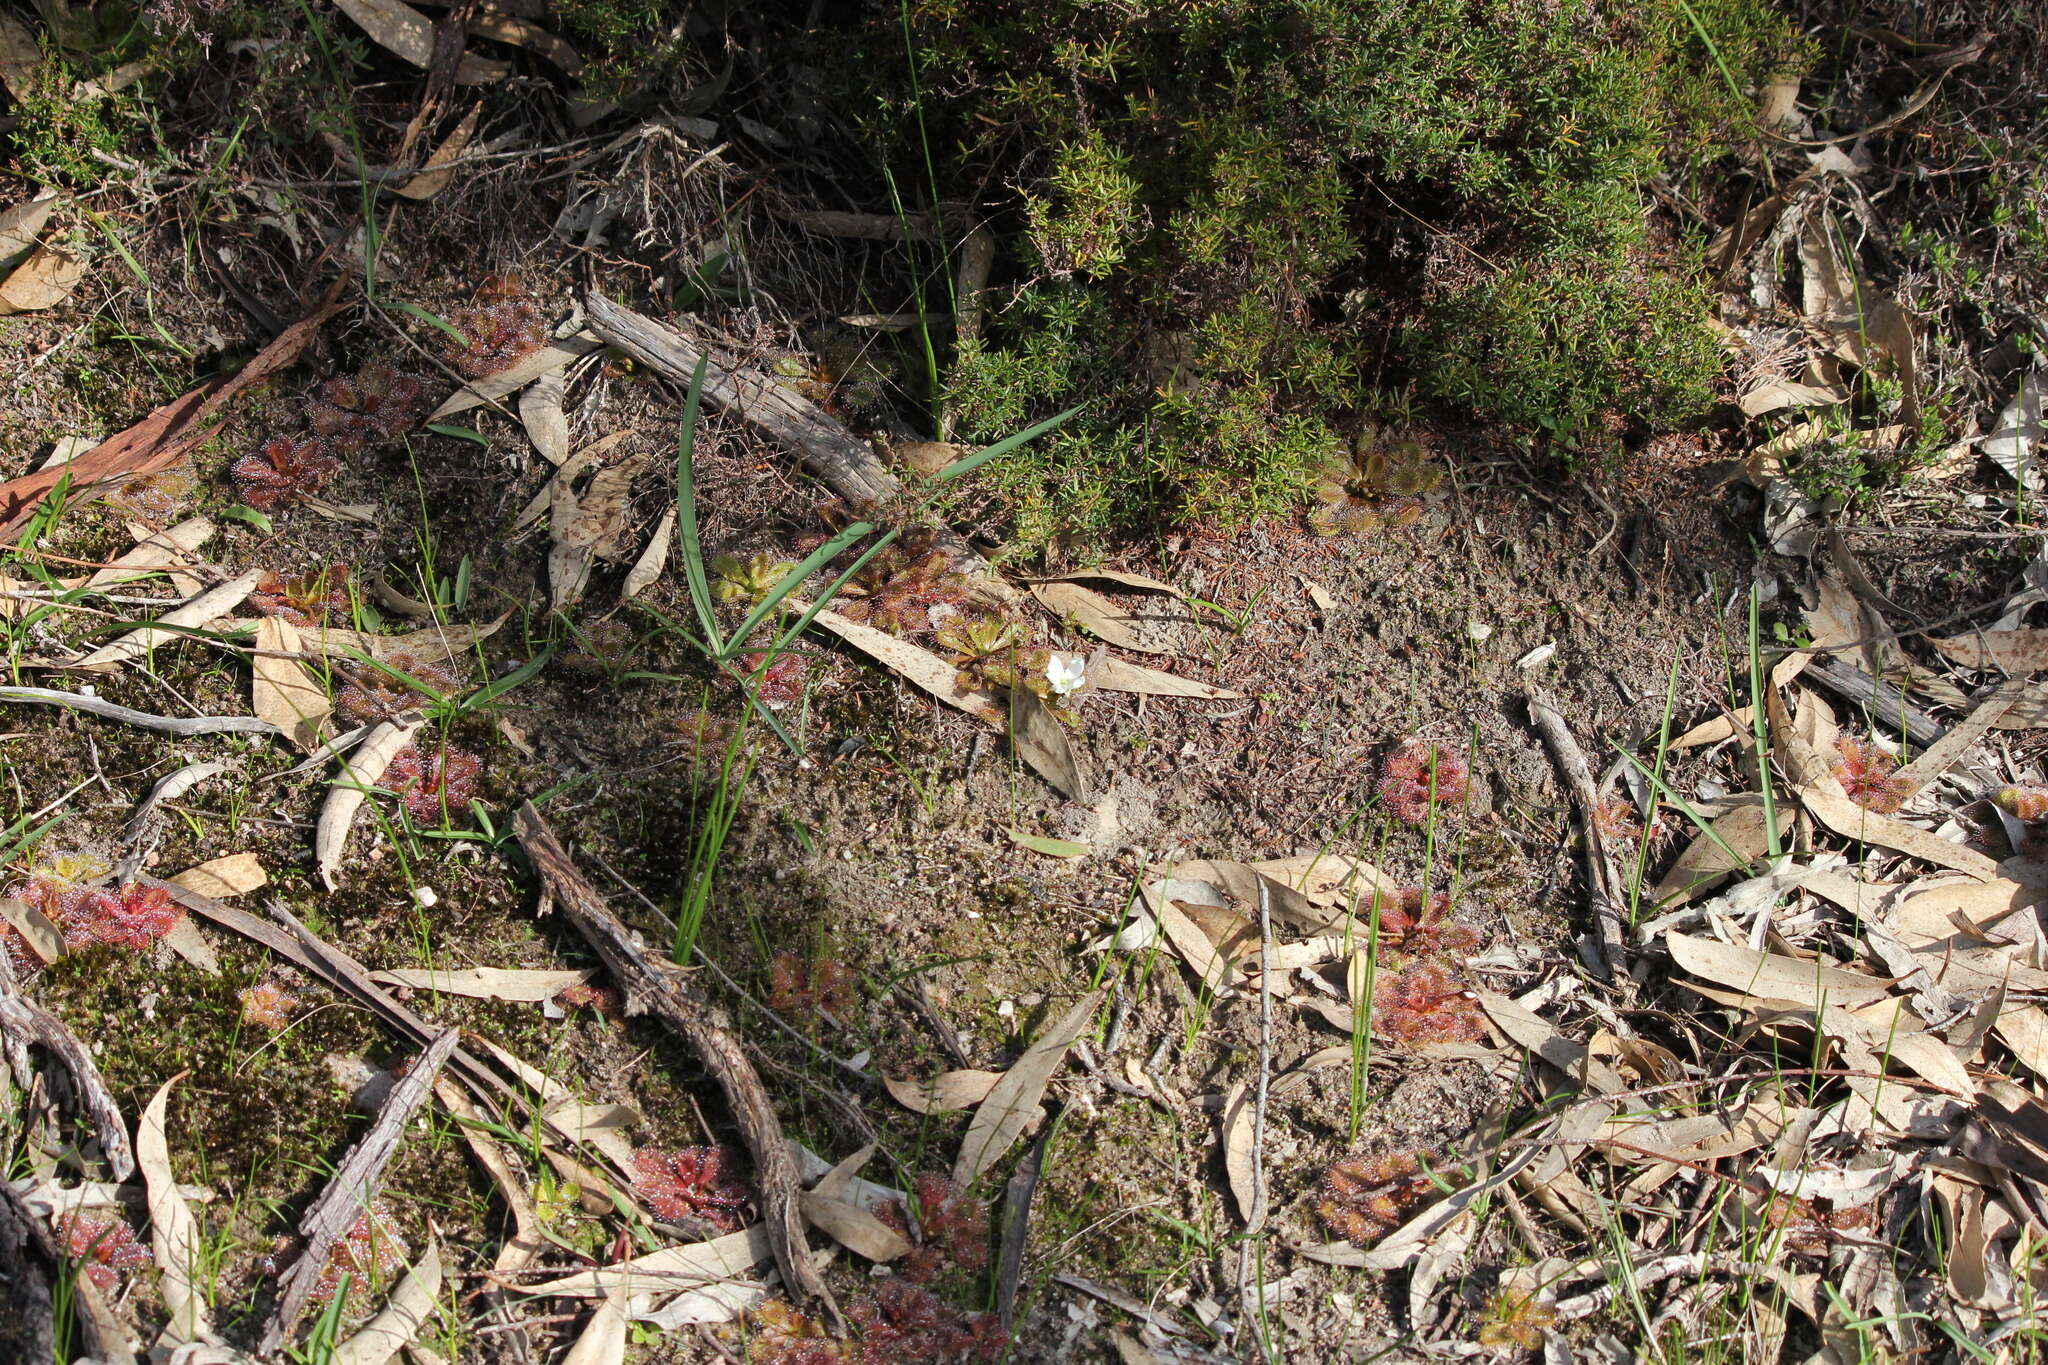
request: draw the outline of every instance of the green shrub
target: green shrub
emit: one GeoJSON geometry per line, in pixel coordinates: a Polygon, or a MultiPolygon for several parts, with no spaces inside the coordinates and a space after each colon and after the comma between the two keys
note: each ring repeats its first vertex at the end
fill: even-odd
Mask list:
{"type": "Polygon", "coordinates": [[[871,129],[897,171],[937,160],[932,198],[964,198],[1005,183],[1020,191],[1010,238],[1020,275],[977,343],[960,348],[948,385],[968,439],[990,438],[1083,397],[1087,416],[1001,475],[1023,539],[1096,534],[1152,514],[1240,517],[1299,498],[1308,472],[1341,450],[1364,391],[1411,384],[1425,397],[1552,434],[1569,446],[1607,443],[1615,429],[1694,419],[1708,403],[1718,370],[1703,291],[1647,227],[1648,182],[1667,174],[1697,193],[1720,157],[1747,138],[1758,89],[1801,55],[1795,34],[1765,0],[1011,0],[904,0],[870,32],[869,66],[888,116],[871,129]]]}

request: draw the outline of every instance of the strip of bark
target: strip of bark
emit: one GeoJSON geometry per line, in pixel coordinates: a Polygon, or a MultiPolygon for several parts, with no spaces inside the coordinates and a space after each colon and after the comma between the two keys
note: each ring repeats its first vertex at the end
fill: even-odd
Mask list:
{"type": "Polygon", "coordinates": [[[285,1274],[278,1302],[259,1339],[258,1354],[273,1354],[283,1346],[314,1293],[322,1271],[335,1245],[362,1214],[367,1196],[388,1163],[413,1116],[432,1092],[435,1080],[455,1049],[459,1032],[452,1028],[443,1030],[392,1090],[371,1129],[346,1154],[331,1180],[301,1221],[302,1254],[285,1274]]]}
{"type": "Polygon", "coordinates": [[[98,485],[171,467],[215,432],[207,423],[221,408],[248,387],[294,363],[327,319],[339,311],[346,278],[335,281],[319,308],[278,335],[232,377],[208,383],[153,411],[139,422],[70,461],[0,483],[0,538],[11,538],[34,513],[35,507],[67,475],[74,494],[98,485]]]}
{"type": "Polygon", "coordinates": [[[518,838],[542,877],[543,885],[565,917],[590,942],[627,996],[629,1012],[650,1012],[690,1045],[723,1088],[754,1162],[764,1224],[783,1280],[794,1292],[820,1300],[837,1315],[837,1305],[809,1257],[799,1205],[800,1179],[772,1104],[754,1068],[741,1050],[723,1010],[700,994],[679,967],[652,957],[574,866],[567,853],[530,801],[521,805],[514,822],[518,838]]]}
{"type": "Polygon", "coordinates": [[[1564,778],[1579,819],[1599,959],[1595,966],[1604,980],[1620,981],[1626,979],[1626,955],[1619,893],[1621,881],[1617,865],[1601,833],[1597,819],[1599,799],[1587,759],[1548,694],[1532,686],[1525,695],[1530,716],[1564,778]]]}
{"type": "Polygon", "coordinates": [[[0,1179],[0,1355],[19,1361],[46,1361],[54,1359],[55,1320],[52,1294],[56,1275],[55,1248],[47,1230],[9,1182],[0,1179]]]}
{"type": "Polygon", "coordinates": [[[119,1184],[130,1180],[136,1168],[125,1122],[107,1084],[83,1044],[58,1017],[20,995],[11,962],[0,951],[0,1048],[24,1090],[30,1083],[28,1046],[40,1046],[56,1058],[70,1075],[81,1104],[100,1143],[107,1165],[119,1184]]]}
{"type": "Polygon", "coordinates": [[[1005,1185],[1002,1218],[1001,1241],[996,1270],[997,1310],[1005,1335],[1013,1328],[1016,1302],[1020,1286],[1023,1256],[1027,1240],[1030,1208],[1042,1170],[1045,1152],[1057,1124],[1047,1123],[1042,1128],[1030,1150],[1005,1185]]]}

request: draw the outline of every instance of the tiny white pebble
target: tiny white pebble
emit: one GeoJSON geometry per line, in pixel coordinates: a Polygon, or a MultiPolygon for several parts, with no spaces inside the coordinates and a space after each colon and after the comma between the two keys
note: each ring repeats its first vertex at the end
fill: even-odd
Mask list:
{"type": "Polygon", "coordinates": [[[426,886],[417,887],[414,893],[416,901],[423,907],[432,907],[438,904],[439,897],[433,888],[426,886]]]}
{"type": "Polygon", "coordinates": [[[998,1017],[1005,1018],[1013,1017],[1015,1012],[1015,1006],[1013,1001],[1006,999],[997,1004],[996,1011],[998,1017]]]}

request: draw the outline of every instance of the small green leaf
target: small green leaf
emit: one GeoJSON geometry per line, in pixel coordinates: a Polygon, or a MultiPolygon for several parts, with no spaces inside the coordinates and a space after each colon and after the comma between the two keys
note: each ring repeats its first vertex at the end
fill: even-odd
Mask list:
{"type": "Polygon", "coordinates": [[[266,513],[246,505],[235,505],[224,510],[221,514],[224,518],[244,522],[265,534],[274,534],[274,526],[272,520],[266,513]]]}
{"type": "Polygon", "coordinates": [[[490,439],[479,432],[468,427],[449,424],[429,424],[425,430],[436,434],[471,441],[487,449],[492,445],[490,439]]]}
{"type": "Polygon", "coordinates": [[[1021,846],[1049,856],[1072,859],[1085,856],[1091,851],[1087,845],[1070,841],[1028,834],[1013,829],[1008,831],[1012,839],[1021,846]]]}
{"type": "Polygon", "coordinates": [[[469,345],[469,339],[452,324],[435,314],[417,305],[408,302],[392,301],[386,305],[394,310],[405,313],[424,321],[446,333],[458,343],[465,346],[469,345]]]}

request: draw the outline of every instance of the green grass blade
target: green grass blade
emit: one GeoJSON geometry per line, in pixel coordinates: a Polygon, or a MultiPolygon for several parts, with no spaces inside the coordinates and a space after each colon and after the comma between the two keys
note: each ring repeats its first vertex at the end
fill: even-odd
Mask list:
{"type": "Polygon", "coordinates": [[[415,317],[444,332],[458,344],[468,346],[471,340],[452,324],[429,310],[409,302],[390,300],[383,303],[383,307],[415,317]]]}
{"type": "Polygon", "coordinates": [[[737,653],[751,633],[812,575],[876,528],[870,522],[857,522],[843,530],[784,575],[734,632],[728,647],[737,653]]]}
{"type": "Polygon", "coordinates": [[[708,358],[700,358],[687,392],[679,436],[677,476],[677,530],[687,587],[706,640],[714,647],[708,652],[723,658],[728,647],[717,626],[715,599],[711,595],[697,518],[694,482],[694,443],[708,358]]]}
{"type": "Polygon", "coordinates": [[[556,647],[550,642],[537,654],[513,672],[484,686],[461,700],[459,709],[466,711],[478,710],[537,676],[553,658],[556,647]]]}
{"type": "Polygon", "coordinates": [[[370,667],[399,681],[412,690],[421,694],[437,705],[446,705],[450,697],[425,682],[403,671],[353,648],[344,648],[342,652],[353,661],[370,667]]]}
{"type": "Polygon", "coordinates": [[[0,863],[10,862],[32,850],[49,831],[68,817],[69,812],[60,811],[39,826],[24,833],[25,828],[32,816],[25,816],[7,829],[0,837],[7,840],[6,848],[0,851],[0,863]]]}
{"type": "Polygon", "coordinates": [[[972,471],[993,458],[1007,453],[1060,426],[1080,411],[1083,405],[1077,405],[956,461],[931,476],[934,484],[948,483],[972,471]]]}

